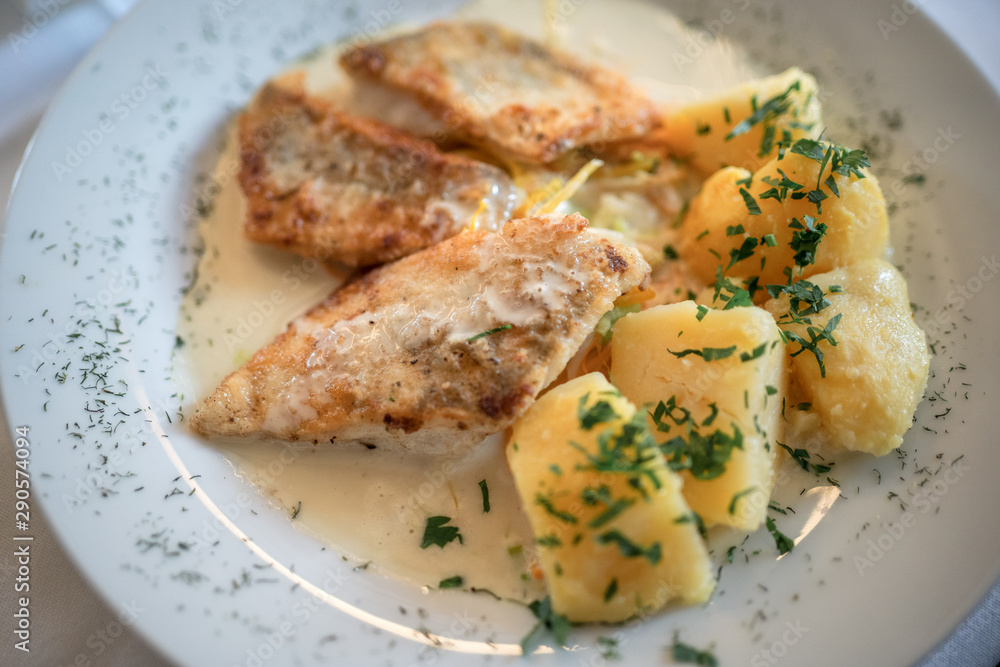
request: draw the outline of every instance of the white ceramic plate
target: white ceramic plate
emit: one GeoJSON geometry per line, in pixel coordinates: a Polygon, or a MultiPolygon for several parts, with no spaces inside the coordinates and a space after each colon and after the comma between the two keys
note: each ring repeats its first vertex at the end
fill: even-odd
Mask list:
{"type": "MultiPolygon", "coordinates": [[[[225,126],[263,80],[323,43],[400,20],[421,20],[450,11],[458,3],[271,3],[261,0],[151,1],[140,6],[86,59],[47,113],[19,175],[8,209],[0,266],[0,358],[7,423],[30,426],[32,487],[66,548],[113,607],[131,607],[136,627],[163,653],[182,664],[468,664],[471,658],[508,663],[534,619],[522,607],[471,594],[428,592],[361,570],[292,527],[287,517],[239,479],[218,450],[190,436],[177,420],[180,401],[170,374],[179,300],[194,265],[195,226],[186,211],[209,187],[198,178],[214,165],[225,126]]],[[[572,633],[569,652],[542,647],[533,664],[601,664],[597,636],[615,636],[626,664],[659,661],[677,631],[685,643],[713,649],[722,664],[831,664],[909,664],[946,636],[984,594],[1000,572],[1000,533],[991,529],[1000,500],[997,412],[988,398],[1000,385],[996,251],[1000,245],[993,160],[1000,150],[993,122],[1000,109],[995,93],[943,35],[920,15],[905,14],[888,2],[734,2],[674,4],[680,16],[746,48],[773,70],[796,64],[819,74],[833,137],[869,148],[890,198],[898,205],[892,222],[897,261],[908,274],[919,320],[931,332],[937,354],[928,395],[899,457],[846,459],[837,469],[842,495],[826,484],[792,505],[803,510],[782,524],[785,531],[802,537],[794,551],[779,560],[765,531],[751,537],[740,554],[761,553],[724,567],[719,590],[707,607],[671,611],[618,628],[584,628],[572,633]]],[[[599,11],[598,3],[568,3],[569,13],[599,11]]]]}

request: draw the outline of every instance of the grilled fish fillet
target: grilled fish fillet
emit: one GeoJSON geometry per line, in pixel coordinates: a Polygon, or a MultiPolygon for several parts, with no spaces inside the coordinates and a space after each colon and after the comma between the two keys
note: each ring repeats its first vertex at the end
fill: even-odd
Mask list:
{"type": "Polygon", "coordinates": [[[258,351],[247,364],[230,375],[193,415],[192,426],[198,433],[230,436],[258,436],[318,442],[343,440],[436,453],[460,451],[511,425],[557,375],[617,297],[646,280],[650,268],[634,249],[589,229],[587,221],[575,213],[509,221],[501,232],[469,231],[370,273],[342,288],[294,322],[270,344],[258,351]]]}
{"type": "Polygon", "coordinates": [[[549,162],[573,147],[634,138],[645,134],[660,124],[654,104],[620,75],[605,68],[582,63],[568,54],[561,53],[495,25],[483,23],[439,22],[412,33],[352,48],[343,54],[340,62],[352,75],[370,77],[408,92],[429,108],[439,113],[448,127],[506,157],[537,163],[549,162]]]}
{"type": "Polygon", "coordinates": [[[386,263],[430,246],[459,232],[477,212],[476,224],[485,229],[496,229],[507,219],[515,189],[503,170],[468,158],[443,153],[432,143],[372,120],[338,112],[327,100],[305,94],[302,72],[295,72],[265,86],[238,121],[241,158],[240,182],[249,204],[243,233],[250,239],[323,260],[336,260],[355,267],[386,263]]]}

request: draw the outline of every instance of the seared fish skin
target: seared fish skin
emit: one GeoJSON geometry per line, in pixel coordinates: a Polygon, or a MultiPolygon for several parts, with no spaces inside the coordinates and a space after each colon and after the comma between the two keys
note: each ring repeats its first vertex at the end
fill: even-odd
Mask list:
{"type": "Polygon", "coordinates": [[[374,270],[342,288],[288,326],[287,330],[226,379],[192,416],[192,428],[205,435],[252,436],[319,442],[342,440],[435,453],[462,451],[512,424],[558,374],[617,297],[648,279],[649,267],[636,250],[589,230],[587,220],[574,213],[509,221],[501,232],[467,231],[426,250],[374,270]]]}
{"type": "Polygon", "coordinates": [[[608,69],[583,63],[569,55],[555,51],[501,27],[486,23],[438,22],[415,32],[350,49],[341,56],[341,64],[353,75],[373,78],[412,94],[427,107],[441,114],[447,126],[503,156],[534,163],[547,163],[573,147],[640,137],[659,125],[660,120],[652,102],[622,76],[608,69]]]}
{"type": "Polygon", "coordinates": [[[485,201],[486,206],[477,217],[477,225],[494,230],[506,220],[514,187],[501,169],[467,158],[443,153],[432,143],[367,118],[352,116],[335,110],[328,101],[305,93],[302,73],[296,72],[266,85],[238,120],[241,164],[239,180],[249,204],[243,232],[247,238],[322,260],[336,260],[351,266],[369,266],[398,259],[460,232],[485,201]]]}

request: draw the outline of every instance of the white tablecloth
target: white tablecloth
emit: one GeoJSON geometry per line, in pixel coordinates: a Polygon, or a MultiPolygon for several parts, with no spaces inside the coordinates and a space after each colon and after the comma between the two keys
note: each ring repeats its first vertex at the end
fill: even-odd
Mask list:
{"type": "MultiPolygon", "coordinates": [[[[116,615],[89,586],[53,536],[43,517],[36,510],[31,516],[35,540],[32,551],[32,650],[29,656],[13,649],[9,623],[15,604],[12,581],[16,566],[11,550],[4,550],[0,563],[3,580],[0,605],[3,630],[0,634],[0,664],[7,665],[89,665],[93,667],[128,665],[156,666],[169,664],[127,627],[120,633],[116,615]]],[[[0,3],[0,70],[0,211],[4,207],[18,163],[44,107],[72,66],[113,22],[113,16],[95,4],[64,7],[65,0],[51,0],[61,8],[27,43],[18,43],[18,53],[11,54],[10,33],[20,34],[26,25],[16,3],[0,3]],[[37,74],[27,75],[22,66],[29,63],[37,74]]],[[[1000,90],[1000,43],[995,34],[1000,27],[1000,3],[995,0],[964,0],[948,3],[929,3],[921,8],[943,27],[983,71],[996,89],[1000,90]]],[[[936,648],[919,667],[941,667],[953,665],[993,667],[1000,659],[1000,585],[943,645],[936,648]]],[[[13,425],[4,425],[0,433],[0,470],[12,470],[14,458],[10,440],[13,425]]],[[[5,482],[0,505],[0,526],[13,526],[14,489],[5,482]]]]}

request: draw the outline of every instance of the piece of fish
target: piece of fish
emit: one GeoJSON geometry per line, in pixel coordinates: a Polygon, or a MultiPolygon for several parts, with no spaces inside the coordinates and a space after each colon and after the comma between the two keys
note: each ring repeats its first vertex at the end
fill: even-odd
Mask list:
{"type": "Polygon", "coordinates": [[[576,58],[492,24],[471,22],[439,22],[411,33],[348,49],[341,57],[341,63],[352,75],[368,77],[411,93],[427,107],[439,113],[448,128],[506,158],[537,163],[550,162],[571,148],[641,137],[659,125],[661,116],[649,98],[619,74],[605,68],[583,63],[576,58]]]}
{"type": "Polygon", "coordinates": [[[331,101],[305,93],[302,72],[296,72],[265,85],[238,121],[241,159],[240,182],[249,204],[243,232],[247,238],[323,260],[335,260],[351,266],[369,266],[398,259],[458,233],[476,215],[476,224],[485,229],[496,229],[506,220],[513,205],[514,187],[505,173],[496,167],[461,156],[443,153],[431,142],[369,119],[354,116],[335,110],[331,101]]]}
{"type": "Polygon", "coordinates": [[[460,451],[511,425],[558,374],[617,297],[648,279],[649,267],[637,251],[610,235],[589,229],[585,219],[575,214],[542,216],[507,222],[501,232],[467,231],[426,250],[374,270],[342,288],[287,327],[285,331],[226,379],[192,416],[192,428],[203,434],[268,437],[318,442],[349,441],[435,453],[460,451]]]}

